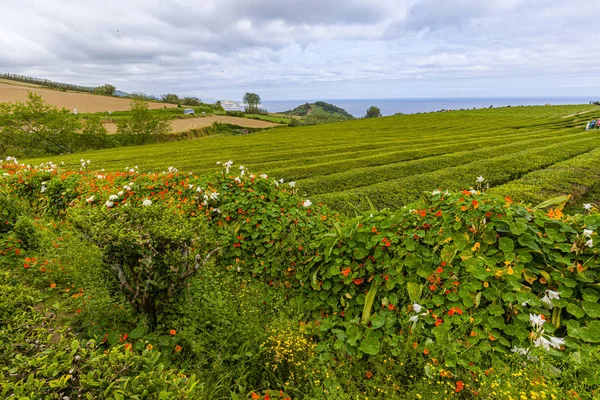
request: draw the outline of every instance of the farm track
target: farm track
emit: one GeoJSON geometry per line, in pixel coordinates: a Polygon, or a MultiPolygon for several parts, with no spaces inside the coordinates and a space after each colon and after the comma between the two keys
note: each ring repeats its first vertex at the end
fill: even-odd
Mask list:
{"type": "MultiPolygon", "coordinates": [[[[79,158],[91,158],[93,167],[120,170],[127,166],[138,165],[143,171],[161,171],[172,165],[182,170],[208,172],[216,170],[216,161],[232,160],[256,173],[266,173],[271,177],[298,181],[299,191],[312,199],[322,201],[341,211],[350,211],[350,203],[364,209],[368,207],[367,197],[378,207],[398,207],[435,188],[461,189],[472,186],[476,177],[482,174],[493,187],[493,191],[511,195],[516,199],[535,201],[571,192],[577,200],[599,191],[594,188],[600,174],[600,131],[583,131],[587,118],[600,115],[598,106],[581,106],[525,107],[400,116],[297,128],[288,128],[235,137],[212,137],[191,141],[105,150],[53,158],[77,169],[79,158]]],[[[37,159],[27,163],[46,161],[37,159]]]]}

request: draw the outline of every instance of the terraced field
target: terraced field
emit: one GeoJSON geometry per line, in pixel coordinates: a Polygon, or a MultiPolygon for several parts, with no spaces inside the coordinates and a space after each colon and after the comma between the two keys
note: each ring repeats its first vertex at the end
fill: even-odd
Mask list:
{"type": "MultiPolygon", "coordinates": [[[[483,175],[494,191],[527,201],[539,201],[564,193],[573,194],[573,202],[600,201],[595,195],[600,192],[600,130],[584,131],[585,121],[600,116],[600,107],[581,104],[580,106],[520,107],[399,116],[298,128],[281,129],[238,137],[214,137],[185,142],[122,148],[56,158],[51,161],[63,161],[76,169],[80,158],[92,159],[93,167],[114,170],[137,164],[141,170],[159,171],[173,165],[181,170],[214,171],[216,161],[232,160],[259,173],[266,173],[274,177],[297,181],[300,192],[342,211],[352,210],[350,204],[364,209],[368,208],[368,198],[375,206],[396,208],[435,188],[461,189],[473,185],[477,176],[483,175]]],[[[26,161],[32,163],[48,160],[38,159],[26,161]]]]}

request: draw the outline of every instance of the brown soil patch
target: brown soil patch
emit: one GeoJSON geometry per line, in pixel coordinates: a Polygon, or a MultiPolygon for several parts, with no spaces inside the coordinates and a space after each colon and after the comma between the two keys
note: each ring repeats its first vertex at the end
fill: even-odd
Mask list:
{"type": "MultiPolygon", "coordinates": [[[[215,122],[227,123],[244,127],[255,128],[266,128],[280,126],[279,124],[261,120],[255,120],[253,119],[218,115],[214,116],[212,116],[171,120],[172,128],[172,132],[184,132],[209,126],[215,122]]],[[[117,128],[115,123],[103,124],[109,133],[116,133],[117,128]]]]}
{"type": "MultiPolygon", "coordinates": [[[[78,112],[126,111],[130,109],[130,99],[125,99],[114,97],[72,92],[63,92],[56,90],[42,88],[31,85],[27,86],[19,84],[6,83],[0,81],[0,103],[5,102],[27,101],[28,91],[41,95],[44,101],[60,108],[66,108],[70,110],[76,108],[78,112]]],[[[149,102],[149,108],[154,109],[168,107],[168,109],[177,105],[149,102]]]]}

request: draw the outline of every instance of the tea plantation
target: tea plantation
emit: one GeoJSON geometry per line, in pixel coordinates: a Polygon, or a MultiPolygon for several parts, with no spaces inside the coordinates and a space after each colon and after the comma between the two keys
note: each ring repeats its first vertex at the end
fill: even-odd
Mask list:
{"type": "Polygon", "coordinates": [[[245,136],[206,138],[192,141],[104,150],[42,160],[17,160],[13,157],[0,161],[0,397],[31,399],[283,399],[458,399],[596,399],[600,394],[600,211],[600,131],[582,129],[600,110],[595,105],[509,108],[401,116],[297,128],[281,128],[245,136]]]}
{"type": "MultiPolygon", "coordinates": [[[[389,207],[393,208],[418,198],[423,191],[438,187],[457,189],[471,186],[473,176],[483,175],[491,186],[520,200],[536,201],[566,193],[573,193],[572,205],[586,197],[599,175],[598,166],[600,131],[584,131],[585,122],[600,115],[600,109],[596,105],[569,106],[518,107],[409,115],[297,128],[282,128],[246,136],[206,138],[194,141],[123,148],[51,158],[55,162],[63,161],[70,167],[78,168],[80,158],[91,159],[94,167],[114,171],[137,165],[141,171],[159,171],[171,166],[195,172],[208,172],[214,169],[217,160],[230,160],[273,177],[297,181],[300,192],[342,211],[353,209],[349,204],[362,209],[369,208],[368,199],[378,208],[389,207]]],[[[49,159],[25,160],[34,165],[49,159]]]]}

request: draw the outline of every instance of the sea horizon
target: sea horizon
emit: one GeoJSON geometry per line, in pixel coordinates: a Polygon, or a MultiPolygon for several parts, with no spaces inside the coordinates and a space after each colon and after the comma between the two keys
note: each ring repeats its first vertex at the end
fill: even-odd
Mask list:
{"type": "Polygon", "coordinates": [[[266,100],[262,101],[262,107],[270,112],[282,112],[290,110],[302,104],[323,101],[344,109],[356,117],[362,117],[370,106],[375,106],[379,107],[383,116],[393,115],[397,113],[408,114],[446,110],[452,110],[495,107],[544,105],[587,104],[595,99],[585,96],[532,96],[528,97],[447,97],[425,98],[378,98],[356,99],[314,99],[292,100],[266,100]]]}

